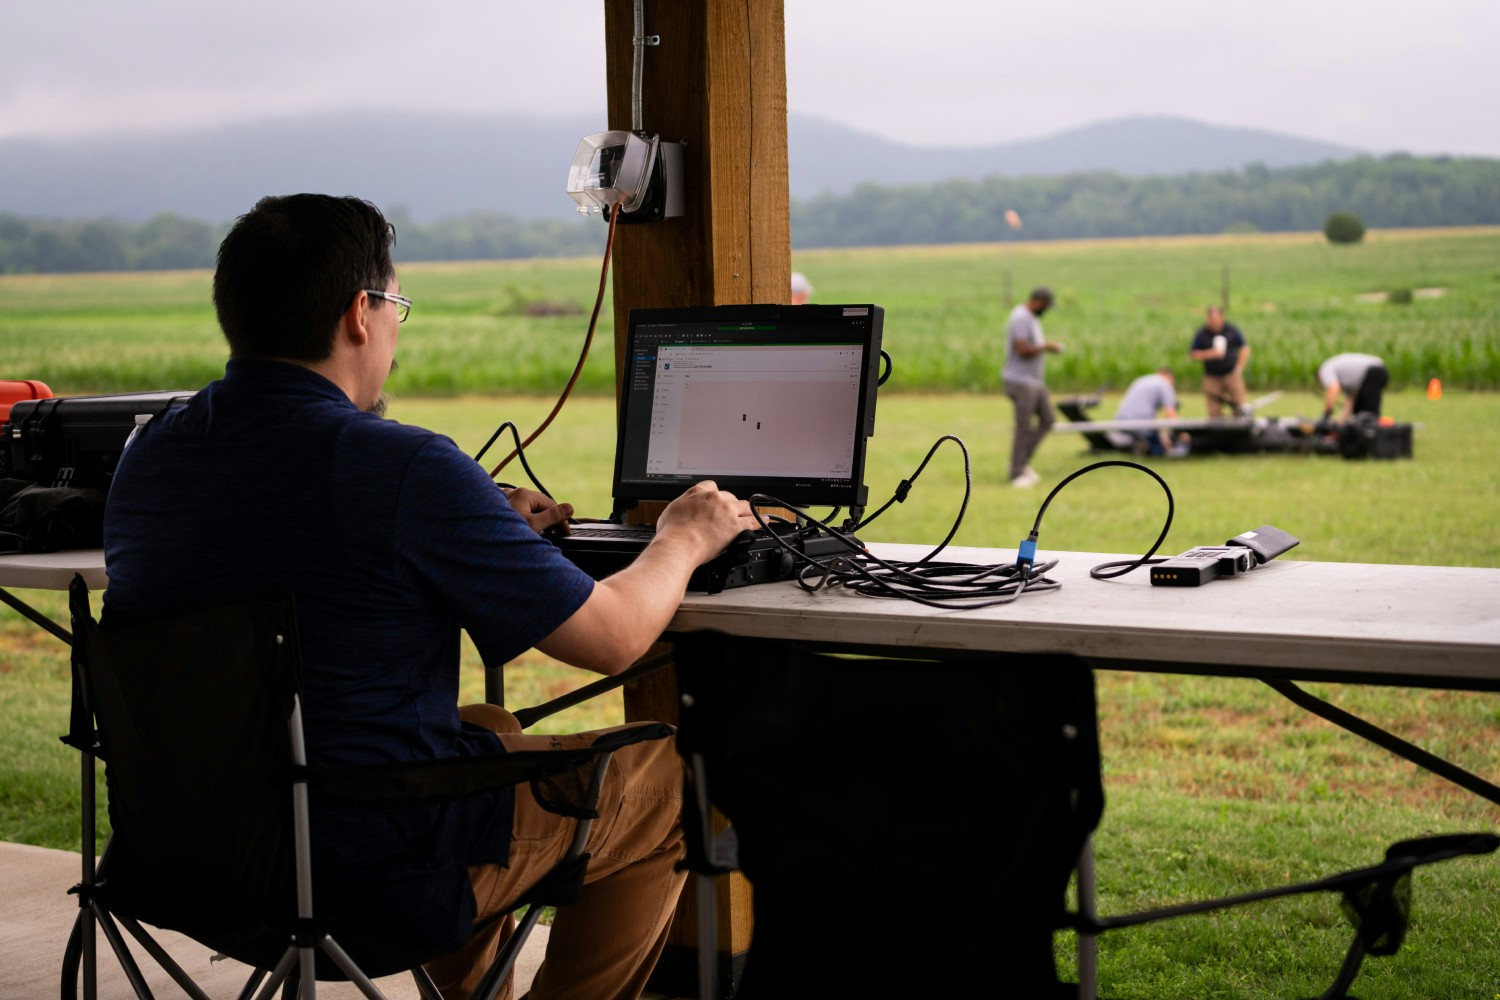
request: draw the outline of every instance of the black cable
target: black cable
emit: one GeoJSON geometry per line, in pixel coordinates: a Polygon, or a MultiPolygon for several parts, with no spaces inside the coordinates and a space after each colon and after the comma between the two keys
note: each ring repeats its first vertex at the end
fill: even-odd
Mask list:
{"type": "Polygon", "coordinates": [[[863,596],[905,599],[936,608],[976,608],[1012,602],[1028,589],[1042,591],[1055,589],[1059,585],[1044,575],[1055,563],[1035,567],[1032,574],[1017,579],[1014,565],[979,565],[931,562],[938,548],[915,562],[884,560],[870,553],[857,539],[799,511],[799,519],[815,524],[850,550],[847,555],[820,558],[809,556],[769,526],[769,521],[755,507],[760,506],[790,507],[786,502],[762,493],[751,496],[752,515],[777,545],[803,565],[795,580],[809,593],[828,587],[841,586],[863,596]]]}
{"type": "Polygon", "coordinates": [[[1148,551],[1138,559],[1107,562],[1094,567],[1090,571],[1091,579],[1112,579],[1126,574],[1141,566],[1166,561],[1151,558],[1159,549],[1169,532],[1175,513],[1175,503],[1173,495],[1165,480],[1153,470],[1141,464],[1122,460],[1105,460],[1082,468],[1066,477],[1055,486],[1044,500],[1039,510],[1028,540],[1034,546],[1042,519],[1053,498],[1066,486],[1078,477],[1097,469],[1114,466],[1130,468],[1146,473],[1160,485],[1165,493],[1168,505],[1167,515],[1162,530],[1148,551]]]}
{"type": "MultiPolygon", "coordinates": [[[[540,482],[528,463],[520,437],[518,427],[511,421],[504,421],[496,429],[489,439],[474,457],[476,463],[480,462],[484,455],[506,429],[510,429],[515,445],[515,453],[528,477],[539,492],[550,499],[555,499],[552,495],[540,482]]],[[[505,484],[499,484],[503,488],[505,484]]]]}
{"type": "Polygon", "coordinates": [[[1026,589],[1051,590],[1058,585],[1043,575],[1053,564],[1048,564],[1017,580],[1015,566],[986,566],[932,561],[951,542],[962,522],[971,495],[972,475],[969,453],[961,439],[946,434],[935,442],[911,477],[902,480],[891,498],[871,515],[858,523],[855,528],[867,526],[894,503],[904,502],[916,480],[944,441],[951,440],[958,446],[964,457],[965,492],[956,520],[941,544],[915,562],[887,561],[873,555],[855,538],[798,510],[798,520],[814,524],[846,545],[850,554],[827,560],[809,556],[769,529],[768,521],[755,508],[757,504],[796,508],[764,493],[751,497],[752,511],[758,522],[784,551],[803,564],[797,576],[798,585],[811,592],[827,586],[842,586],[864,596],[901,598],[939,608],[971,608],[1014,602],[1026,589]]]}
{"type": "Polygon", "coordinates": [[[951,542],[963,520],[971,490],[971,471],[968,451],[960,439],[946,434],[935,443],[911,477],[901,481],[891,499],[856,527],[866,526],[896,502],[904,502],[913,484],[944,440],[953,440],[963,453],[966,487],[962,507],[951,531],[935,549],[916,561],[883,560],[869,552],[857,539],[776,498],[761,493],[751,497],[752,513],[769,538],[801,565],[795,580],[808,592],[838,585],[863,596],[906,599],[932,607],[956,609],[979,608],[1014,602],[1027,592],[1051,592],[1061,584],[1045,575],[1058,565],[1056,560],[1034,563],[1036,543],[1045,513],[1058,493],[1075,479],[1097,469],[1118,466],[1132,468],[1152,476],[1167,494],[1168,510],[1164,526],[1148,552],[1138,559],[1104,564],[1091,570],[1091,576],[1102,580],[1121,575],[1148,562],[1167,537],[1175,512],[1175,503],[1167,483],[1151,469],[1133,462],[1114,460],[1093,463],[1067,476],[1051,490],[1040,506],[1028,539],[1022,543],[1015,563],[988,565],[936,561],[934,557],[951,542]],[[770,521],[755,508],[759,506],[777,506],[796,510],[799,532],[804,524],[815,525],[830,537],[841,540],[849,552],[831,557],[811,557],[770,527],[770,521]],[[1127,567],[1111,573],[1100,573],[1121,565],[1127,567]]]}
{"type": "Polygon", "coordinates": [[[911,476],[901,481],[890,499],[874,512],[848,529],[851,533],[869,525],[895,503],[904,503],[913,485],[940,446],[946,441],[953,441],[963,454],[965,487],[963,499],[953,525],[942,542],[919,562],[925,562],[933,558],[948,545],[956,534],[966,513],[972,490],[971,460],[963,440],[953,435],[943,435],[935,442],[911,476]]]}

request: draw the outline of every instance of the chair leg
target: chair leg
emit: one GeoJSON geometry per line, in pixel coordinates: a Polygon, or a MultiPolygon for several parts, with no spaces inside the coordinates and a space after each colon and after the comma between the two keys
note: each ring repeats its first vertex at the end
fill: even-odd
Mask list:
{"type": "Polygon", "coordinates": [[[268,974],[268,970],[259,968],[252,971],[241,991],[237,996],[236,1000],[252,1000],[257,988],[268,974]]]}
{"type": "Polygon", "coordinates": [[[153,995],[145,981],[135,960],[108,911],[96,903],[92,903],[90,908],[99,927],[103,932],[135,993],[142,1000],[153,1000],[153,995]]]}
{"type": "MultiPolygon", "coordinates": [[[[383,993],[353,961],[332,937],[325,935],[318,941],[318,947],[331,957],[335,963],[344,973],[350,982],[360,990],[363,995],[371,1000],[386,1000],[383,993]]],[[[314,1000],[309,993],[308,1000],[314,1000]]]]}
{"type": "Polygon", "coordinates": [[[255,1000],[270,1000],[287,979],[299,956],[298,949],[294,947],[289,947],[284,954],[256,995],[255,1000]]]}
{"type": "Polygon", "coordinates": [[[299,947],[299,977],[300,981],[299,994],[307,1000],[316,1000],[316,948],[312,946],[299,947]]]}
{"type": "Polygon", "coordinates": [[[134,919],[121,915],[117,919],[161,968],[165,971],[192,1000],[211,1000],[207,995],[172,958],[134,919]]]}
{"type": "Polygon", "coordinates": [[[540,905],[531,905],[519,920],[484,977],[476,987],[470,1000],[494,1000],[506,979],[510,974],[525,943],[539,919],[542,909],[540,905]]]}
{"type": "MultiPolygon", "coordinates": [[[[93,962],[85,960],[84,923],[91,920],[91,916],[86,909],[80,909],[65,947],[61,973],[60,990],[60,1000],[78,1000],[78,982],[81,965],[85,981],[85,1000],[94,1000],[97,992],[93,980],[93,962]]],[[[92,933],[89,937],[92,945],[92,933]]]]}
{"type": "MultiPolygon", "coordinates": [[[[81,753],[80,774],[81,800],[81,872],[80,889],[87,892],[96,884],[98,872],[94,856],[96,811],[94,774],[95,770],[95,758],[90,752],[81,753]]],[[[79,919],[74,929],[81,935],[84,992],[85,1000],[97,1000],[96,929],[93,916],[91,897],[80,897],[85,900],[80,907],[79,919]]],[[[108,842],[103,853],[106,860],[109,854],[108,842]]]]}
{"type": "Polygon", "coordinates": [[[420,996],[424,1000],[443,1000],[430,976],[423,967],[419,965],[410,970],[420,996]]]}

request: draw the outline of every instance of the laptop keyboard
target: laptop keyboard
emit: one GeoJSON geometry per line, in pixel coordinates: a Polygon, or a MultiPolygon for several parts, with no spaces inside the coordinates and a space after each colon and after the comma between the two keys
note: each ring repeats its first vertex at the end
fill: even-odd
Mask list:
{"type": "Polygon", "coordinates": [[[614,539],[648,539],[654,535],[655,526],[642,524],[624,525],[585,523],[570,526],[570,533],[587,536],[591,538],[614,539]]]}

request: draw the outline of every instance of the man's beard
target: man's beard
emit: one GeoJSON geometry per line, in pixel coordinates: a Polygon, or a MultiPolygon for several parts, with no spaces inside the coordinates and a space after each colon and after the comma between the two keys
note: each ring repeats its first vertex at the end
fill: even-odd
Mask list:
{"type": "MultiPolygon", "coordinates": [[[[380,417],[385,417],[390,399],[388,394],[383,387],[378,393],[376,399],[366,411],[380,417]]],[[[394,373],[398,366],[397,361],[393,358],[390,368],[390,373],[394,373]]]]}

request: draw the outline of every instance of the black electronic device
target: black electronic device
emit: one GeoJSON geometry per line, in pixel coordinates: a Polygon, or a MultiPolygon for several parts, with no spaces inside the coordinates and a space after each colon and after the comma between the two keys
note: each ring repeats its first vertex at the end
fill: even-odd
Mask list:
{"type": "Polygon", "coordinates": [[[19,401],[12,406],[8,421],[0,429],[0,478],[20,479],[44,485],[99,489],[107,492],[120,456],[136,426],[172,406],[185,405],[194,393],[190,391],[158,391],[118,395],[50,398],[19,401]]]}
{"type": "Polygon", "coordinates": [[[1155,586],[1184,587],[1198,587],[1220,577],[1243,574],[1296,546],[1300,540],[1279,529],[1266,525],[1229,539],[1224,546],[1202,546],[1150,566],[1150,583],[1155,586]]]}
{"type": "MultiPolygon", "coordinates": [[[[850,535],[847,542],[826,533],[772,521],[769,531],[744,531],[719,556],[693,571],[687,590],[710,593],[744,586],[790,579],[802,566],[796,554],[815,559],[826,559],[851,552],[851,546],[860,547],[859,541],[850,535]]],[[[653,536],[652,526],[587,523],[573,526],[571,535],[554,538],[565,556],[598,580],[629,565],[653,536]],[[634,544],[617,544],[623,540],[634,544]]]]}
{"type": "MultiPolygon", "coordinates": [[[[611,522],[642,501],[670,501],[697,482],[708,480],[739,497],[766,494],[794,507],[828,506],[849,508],[854,515],[867,504],[864,477],[866,441],[873,434],[883,317],[881,306],[863,305],[752,305],[633,310],[627,332],[619,405],[611,522]]],[[[617,524],[585,525],[555,541],[572,560],[597,578],[628,564],[650,540],[652,530],[617,524]]],[[[736,565],[697,573],[690,589],[713,590],[785,578],[778,568],[793,556],[762,532],[754,543],[729,547],[736,565]]],[[[794,531],[795,545],[812,556],[848,551],[845,543],[826,535],[794,531]]]]}

